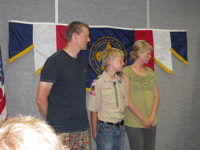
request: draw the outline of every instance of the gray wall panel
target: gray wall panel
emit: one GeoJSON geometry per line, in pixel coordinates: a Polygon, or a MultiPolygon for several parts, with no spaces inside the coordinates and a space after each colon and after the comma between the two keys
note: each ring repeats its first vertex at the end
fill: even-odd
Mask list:
{"type": "Polygon", "coordinates": [[[143,27],[142,28],[146,27],[146,1],[142,1],[136,0],[133,4],[133,1],[126,0],[122,1],[118,0],[119,1],[113,0],[100,0],[102,1],[94,0],[86,0],[83,2],[78,1],[80,0],[74,0],[67,3],[66,2],[65,0],[59,0],[59,22],[69,23],[70,22],[76,20],[80,20],[85,22],[90,25],[106,25],[122,27],[135,28],[143,27]]]}
{"type": "Polygon", "coordinates": [[[199,97],[200,99],[199,87],[200,89],[199,78],[199,74],[200,74],[198,65],[200,62],[198,58],[200,53],[198,49],[199,45],[199,30],[200,32],[199,24],[200,20],[198,16],[200,13],[200,1],[194,0],[190,1],[186,0],[181,1],[177,0],[173,1],[158,1],[150,1],[150,24],[151,28],[155,28],[168,29],[172,30],[175,29],[187,29],[188,47],[188,54],[189,66],[185,65],[174,56],[172,56],[173,68],[173,75],[169,76],[171,75],[166,74],[162,74],[156,67],[157,81],[160,93],[160,103],[158,113],[159,122],[158,129],[156,148],[165,150],[172,149],[178,149],[182,150],[195,149],[195,150],[200,149],[200,139],[198,134],[200,129],[197,124],[200,120],[199,110],[200,106],[199,97]]]}
{"type": "MultiPolygon", "coordinates": [[[[188,41],[188,54],[189,66],[185,65],[172,54],[173,72],[173,76],[167,73],[155,63],[155,71],[157,75],[157,81],[160,97],[160,102],[158,110],[158,118],[159,122],[157,130],[156,150],[186,150],[190,149],[195,150],[200,150],[200,128],[199,124],[200,120],[200,91],[200,81],[199,77],[200,73],[199,69],[200,59],[199,60],[200,53],[199,49],[200,45],[200,21],[199,17],[200,13],[200,0],[150,0],[150,27],[160,29],[181,30],[186,29],[188,41]]],[[[55,9],[54,0],[36,0],[32,1],[28,0],[0,0],[0,43],[2,51],[3,63],[5,79],[6,103],[9,117],[13,117],[20,114],[36,116],[37,118],[41,118],[35,101],[39,80],[39,76],[36,77],[34,71],[34,52],[32,51],[10,64],[8,64],[8,19],[24,21],[43,22],[55,22],[55,9]]],[[[132,28],[147,28],[147,21],[146,0],[89,0],[72,0],[59,0],[59,23],[70,23],[71,21],[78,20],[85,22],[90,25],[105,25],[132,28]]],[[[129,150],[129,146],[127,136],[125,136],[124,149],[129,150]]],[[[92,147],[96,150],[95,142],[92,140],[92,147]]],[[[87,96],[87,104],[88,102],[88,94],[87,96]]]]}
{"type": "Polygon", "coordinates": [[[55,5],[53,0],[44,1],[36,0],[32,1],[20,0],[1,0],[0,3],[0,43],[2,52],[3,62],[5,81],[6,103],[9,117],[13,117],[19,115],[19,114],[36,116],[41,118],[35,101],[36,97],[37,88],[39,81],[39,77],[40,76],[36,77],[34,71],[34,52],[32,51],[27,54],[19,59],[8,65],[9,56],[8,58],[8,20],[14,20],[40,22],[55,22],[55,15],[54,11],[55,9],[55,5]]]}

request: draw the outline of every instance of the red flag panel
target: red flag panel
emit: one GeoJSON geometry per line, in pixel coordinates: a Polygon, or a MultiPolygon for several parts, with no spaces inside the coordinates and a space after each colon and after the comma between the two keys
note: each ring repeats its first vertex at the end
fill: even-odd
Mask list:
{"type": "MultiPolygon", "coordinates": [[[[147,42],[154,48],[153,41],[153,34],[152,30],[134,30],[135,32],[135,41],[140,40],[145,40],[147,42]]],[[[154,69],[154,61],[153,56],[154,58],[154,50],[151,54],[152,57],[151,58],[148,64],[144,65],[145,66],[150,67],[153,71],[154,69]]]]}

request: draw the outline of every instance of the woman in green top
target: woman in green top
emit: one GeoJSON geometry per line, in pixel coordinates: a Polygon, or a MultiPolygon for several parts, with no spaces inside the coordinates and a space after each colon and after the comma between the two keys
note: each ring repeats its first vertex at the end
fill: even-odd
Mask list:
{"type": "Polygon", "coordinates": [[[128,99],[129,106],[125,110],[125,116],[124,118],[126,131],[127,133],[131,150],[155,150],[156,126],[158,122],[156,112],[158,107],[159,101],[159,95],[156,82],[156,74],[151,68],[143,66],[143,65],[148,63],[151,57],[151,53],[153,50],[152,46],[144,40],[137,40],[134,44],[130,53],[131,59],[129,59],[135,62],[131,65],[127,66],[123,69],[121,77],[126,81],[126,88],[128,99]]]}

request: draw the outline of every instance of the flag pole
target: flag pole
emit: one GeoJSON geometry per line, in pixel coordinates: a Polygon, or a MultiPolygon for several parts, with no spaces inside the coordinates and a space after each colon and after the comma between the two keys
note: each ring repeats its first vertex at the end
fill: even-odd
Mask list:
{"type": "Polygon", "coordinates": [[[58,23],[58,0],[55,0],[55,23],[58,23]]]}
{"type": "Polygon", "coordinates": [[[147,0],[147,28],[150,28],[150,24],[149,11],[149,0],[147,0]]]}

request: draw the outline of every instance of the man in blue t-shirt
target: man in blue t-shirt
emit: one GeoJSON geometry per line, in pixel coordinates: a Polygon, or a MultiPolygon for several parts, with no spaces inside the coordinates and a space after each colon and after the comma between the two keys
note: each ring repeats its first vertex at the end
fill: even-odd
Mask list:
{"type": "Polygon", "coordinates": [[[42,70],[38,90],[37,97],[36,101],[37,101],[39,110],[43,118],[53,127],[56,132],[61,138],[64,144],[73,149],[91,150],[90,134],[90,130],[86,107],[86,93],[85,88],[86,84],[89,80],[89,73],[87,61],[83,57],[79,55],[79,51],[87,49],[87,43],[90,42],[89,33],[89,26],[83,22],[75,21],[68,25],[65,34],[67,46],[55,53],[47,59],[42,70]]]}

